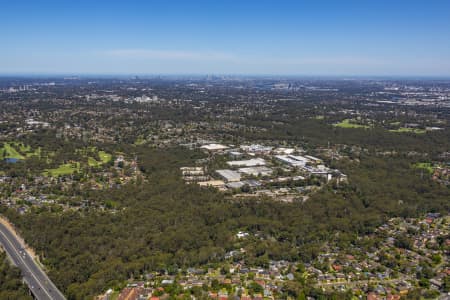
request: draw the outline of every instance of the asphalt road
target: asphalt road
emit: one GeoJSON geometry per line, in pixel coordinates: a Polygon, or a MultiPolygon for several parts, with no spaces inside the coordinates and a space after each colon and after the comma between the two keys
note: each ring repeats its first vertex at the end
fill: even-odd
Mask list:
{"type": "Polygon", "coordinates": [[[17,267],[21,269],[25,281],[29,287],[36,299],[41,300],[61,300],[65,299],[64,295],[59,291],[24,248],[24,247],[11,231],[4,225],[0,223],[0,242],[7,253],[17,267]]]}

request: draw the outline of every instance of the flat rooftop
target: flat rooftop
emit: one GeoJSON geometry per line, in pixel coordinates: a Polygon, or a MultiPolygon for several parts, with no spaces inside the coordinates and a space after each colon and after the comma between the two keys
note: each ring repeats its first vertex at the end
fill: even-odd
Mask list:
{"type": "Polygon", "coordinates": [[[220,144],[208,144],[200,147],[201,149],[205,149],[209,151],[216,151],[228,149],[230,147],[220,144]]]}
{"type": "Polygon", "coordinates": [[[266,165],[266,161],[264,159],[260,158],[256,158],[254,159],[244,160],[234,161],[230,161],[226,163],[230,166],[241,167],[245,167],[262,166],[266,165]]]}
{"type": "Polygon", "coordinates": [[[218,174],[228,182],[239,181],[240,181],[241,177],[241,176],[238,172],[231,170],[225,169],[221,169],[223,170],[216,170],[217,175],[218,174]]]}
{"type": "Polygon", "coordinates": [[[249,167],[241,168],[240,167],[239,172],[249,175],[257,176],[259,175],[266,176],[272,174],[273,170],[267,167],[263,166],[257,166],[255,167],[249,167]]]}

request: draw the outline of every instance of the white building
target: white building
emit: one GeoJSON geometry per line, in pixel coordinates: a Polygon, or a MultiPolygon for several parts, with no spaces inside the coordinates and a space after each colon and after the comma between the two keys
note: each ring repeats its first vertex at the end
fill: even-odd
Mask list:
{"type": "Polygon", "coordinates": [[[245,238],[249,236],[249,233],[245,232],[239,231],[236,235],[237,238],[242,239],[240,238],[245,238]]]}
{"type": "Polygon", "coordinates": [[[225,169],[221,169],[223,170],[216,170],[216,173],[226,182],[236,182],[241,180],[241,176],[238,172],[231,170],[225,169]]]}
{"type": "Polygon", "coordinates": [[[275,154],[278,154],[283,155],[281,154],[287,155],[292,154],[296,151],[295,150],[294,148],[290,148],[278,147],[280,148],[276,148],[274,151],[275,154]]]}
{"type": "Polygon", "coordinates": [[[254,159],[235,161],[230,161],[226,163],[230,166],[237,167],[247,167],[260,166],[264,166],[266,165],[266,161],[264,159],[260,158],[254,158],[254,159]]]}
{"type": "Polygon", "coordinates": [[[221,151],[230,148],[226,146],[221,144],[208,144],[200,147],[202,149],[204,149],[212,152],[221,151]]]}
{"type": "Polygon", "coordinates": [[[259,176],[259,175],[263,176],[267,176],[272,174],[273,172],[273,170],[267,167],[263,166],[255,166],[257,167],[252,167],[240,168],[238,171],[247,175],[259,176]]]}
{"type": "Polygon", "coordinates": [[[293,167],[304,167],[308,161],[307,159],[300,156],[288,155],[276,155],[275,158],[280,161],[293,167]]]}
{"type": "Polygon", "coordinates": [[[274,147],[260,145],[258,144],[253,144],[251,145],[242,145],[241,148],[243,150],[246,152],[250,153],[261,154],[267,154],[271,152],[273,148],[274,147]]]}

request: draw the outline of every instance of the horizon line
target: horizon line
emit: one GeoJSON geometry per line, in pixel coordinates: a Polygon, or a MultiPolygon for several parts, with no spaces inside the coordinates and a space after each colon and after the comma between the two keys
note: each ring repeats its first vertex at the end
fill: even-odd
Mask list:
{"type": "Polygon", "coordinates": [[[271,73],[201,73],[187,73],[189,72],[171,73],[136,73],[120,72],[116,73],[72,72],[0,72],[0,78],[11,77],[82,77],[90,78],[94,77],[98,78],[105,77],[141,77],[156,76],[171,77],[175,76],[184,77],[191,76],[196,77],[213,76],[218,77],[222,76],[243,77],[267,77],[290,78],[367,78],[365,79],[375,78],[379,79],[386,78],[427,79],[450,79],[450,74],[446,75],[437,74],[433,75],[428,74],[424,75],[414,74],[293,74],[271,73]]]}

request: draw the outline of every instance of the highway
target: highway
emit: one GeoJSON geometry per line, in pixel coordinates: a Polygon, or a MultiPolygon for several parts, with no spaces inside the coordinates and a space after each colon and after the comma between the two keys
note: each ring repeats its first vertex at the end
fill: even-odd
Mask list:
{"type": "Polygon", "coordinates": [[[66,299],[64,296],[56,287],[28,253],[25,249],[24,245],[18,240],[13,232],[6,226],[0,222],[0,243],[3,247],[16,266],[21,269],[25,282],[26,282],[35,298],[39,300],[61,300],[66,299]]]}

